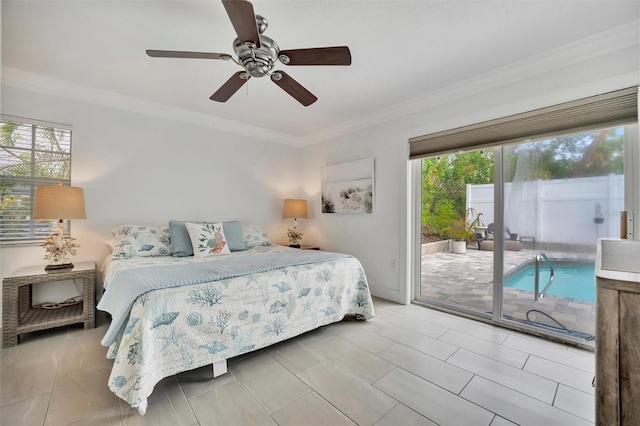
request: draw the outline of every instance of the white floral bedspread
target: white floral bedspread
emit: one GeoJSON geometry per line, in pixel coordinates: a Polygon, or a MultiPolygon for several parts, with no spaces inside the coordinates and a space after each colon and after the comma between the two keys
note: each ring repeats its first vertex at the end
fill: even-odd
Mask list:
{"type": "MultiPolygon", "coordinates": [[[[140,296],[133,305],[129,318],[121,330],[116,341],[109,349],[108,357],[115,359],[109,382],[109,388],[133,407],[144,406],[156,383],[165,377],[262,348],[324,325],[339,321],[348,313],[371,319],[375,314],[364,270],[357,259],[349,257],[311,265],[291,266],[259,274],[249,275],[213,282],[151,291],[140,296]]],[[[106,266],[105,287],[118,271],[142,265],[170,262],[195,262],[193,258],[158,257],[110,261],[106,266]]],[[[231,254],[247,256],[269,250],[291,250],[285,247],[273,246],[252,249],[231,254]]],[[[215,257],[204,259],[221,260],[215,257]]]]}

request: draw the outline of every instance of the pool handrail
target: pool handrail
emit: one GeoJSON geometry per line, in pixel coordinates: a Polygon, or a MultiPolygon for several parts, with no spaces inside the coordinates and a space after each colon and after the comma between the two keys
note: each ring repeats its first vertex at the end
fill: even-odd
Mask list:
{"type": "Polygon", "coordinates": [[[541,252],[536,255],[535,260],[535,273],[534,280],[535,278],[534,289],[534,301],[538,301],[538,299],[543,297],[553,282],[554,278],[554,270],[553,266],[551,262],[545,253],[541,252]],[[541,293],[539,290],[539,272],[541,258],[549,264],[550,272],[550,278],[541,293]]]}

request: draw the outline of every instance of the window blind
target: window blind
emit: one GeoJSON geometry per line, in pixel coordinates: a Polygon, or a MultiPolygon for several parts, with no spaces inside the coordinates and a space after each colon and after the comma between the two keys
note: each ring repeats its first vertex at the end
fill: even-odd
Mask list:
{"type": "Polygon", "coordinates": [[[501,145],[531,139],[537,139],[552,135],[556,136],[564,134],[623,124],[638,122],[638,86],[591,97],[484,122],[409,139],[410,148],[409,153],[411,159],[417,159],[436,154],[449,153],[471,148],[478,148],[501,145]]]}
{"type": "MultiPolygon", "coordinates": [[[[71,149],[71,130],[62,126],[6,116],[1,116],[0,124],[0,242],[18,242],[39,239],[49,235],[52,226],[56,226],[56,221],[42,220],[31,220],[36,186],[40,184],[57,184],[70,185],[71,149]]],[[[69,230],[67,220],[65,232],[68,236],[69,230]]]]}

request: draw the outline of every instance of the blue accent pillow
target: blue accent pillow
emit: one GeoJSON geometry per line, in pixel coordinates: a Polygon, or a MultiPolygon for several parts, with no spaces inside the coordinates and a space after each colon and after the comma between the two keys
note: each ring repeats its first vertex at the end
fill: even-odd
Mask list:
{"type": "MultiPolygon", "coordinates": [[[[185,257],[194,255],[193,247],[191,241],[186,225],[187,221],[180,221],[172,220],[168,223],[171,235],[171,242],[172,252],[174,257],[185,257]]],[[[247,249],[242,229],[242,225],[239,221],[223,222],[223,229],[230,251],[241,251],[247,249]]],[[[192,223],[209,223],[199,221],[197,222],[189,221],[192,223]]]]}
{"type": "MultiPolygon", "coordinates": [[[[171,236],[171,242],[172,252],[174,257],[182,257],[191,256],[194,254],[192,245],[186,226],[186,221],[182,221],[170,220],[169,225],[171,236]]],[[[196,223],[203,223],[201,222],[193,222],[196,223]]]]}
{"type": "Polygon", "coordinates": [[[223,222],[223,228],[227,242],[229,247],[232,252],[237,251],[242,251],[247,250],[247,246],[244,241],[243,228],[241,222],[237,221],[231,221],[227,222],[223,222]]]}

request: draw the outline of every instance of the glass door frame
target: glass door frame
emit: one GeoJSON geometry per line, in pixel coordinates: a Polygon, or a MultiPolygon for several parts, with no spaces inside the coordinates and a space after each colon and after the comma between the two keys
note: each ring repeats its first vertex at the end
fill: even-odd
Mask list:
{"type": "MultiPolygon", "coordinates": [[[[411,177],[411,201],[410,206],[411,210],[409,216],[411,224],[411,235],[412,249],[410,250],[411,258],[412,295],[411,302],[420,305],[489,323],[493,323],[493,313],[488,313],[480,311],[461,305],[455,305],[435,300],[430,300],[420,297],[421,291],[421,263],[422,259],[421,246],[421,230],[422,220],[421,216],[422,200],[422,174],[421,159],[416,160],[409,160],[409,165],[411,177]]],[[[495,306],[495,285],[494,287],[494,308],[495,306]]]]}
{"type": "MultiPolygon", "coordinates": [[[[489,314],[461,306],[449,304],[421,297],[421,232],[422,179],[421,170],[421,160],[408,160],[411,177],[411,198],[410,209],[412,251],[411,265],[412,289],[412,302],[421,305],[500,326],[506,328],[546,337],[555,340],[568,343],[591,350],[595,347],[595,341],[586,342],[580,338],[555,332],[507,319],[502,317],[503,291],[502,283],[504,259],[504,234],[500,232],[495,233],[493,264],[493,312],[489,314]]],[[[625,125],[624,150],[624,177],[625,193],[624,208],[628,213],[627,228],[627,239],[640,239],[640,140],[639,131],[640,123],[625,125]]],[[[494,221],[496,229],[504,229],[504,217],[503,162],[502,147],[498,146],[494,148],[494,221]]]]}

